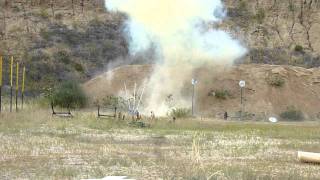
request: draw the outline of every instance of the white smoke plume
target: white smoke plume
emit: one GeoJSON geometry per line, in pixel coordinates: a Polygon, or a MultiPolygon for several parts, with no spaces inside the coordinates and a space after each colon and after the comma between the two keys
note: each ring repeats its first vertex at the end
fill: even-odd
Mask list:
{"type": "Polygon", "coordinates": [[[233,61],[241,57],[246,53],[246,49],[237,41],[232,38],[227,32],[220,30],[209,28],[208,24],[216,23],[220,23],[226,15],[223,4],[220,0],[106,0],[106,6],[109,11],[119,11],[127,14],[129,18],[127,25],[128,31],[131,38],[130,46],[130,50],[132,54],[142,51],[150,47],[151,44],[156,46],[160,65],[156,69],[149,83],[149,87],[148,110],[152,110],[163,115],[167,112],[168,108],[164,103],[164,98],[170,94],[181,100],[179,104],[184,106],[187,102],[183,101],[180,92],[186,80],[192,76],[192,69],[208,63],[223,64],[232,64],[233,61]]]}

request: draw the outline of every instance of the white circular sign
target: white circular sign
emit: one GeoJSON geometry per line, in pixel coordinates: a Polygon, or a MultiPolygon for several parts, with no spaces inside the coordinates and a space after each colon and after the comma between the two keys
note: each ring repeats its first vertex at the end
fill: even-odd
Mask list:
{"type": "Polygon", "coordinates": [[[198,83],[198,81],[194,79],[192,79],[192,85],[194,85],[198,83]]]}
{"type": "Polygon", "coordinates": [[[246,86],[246,82],[242,80],[239,82],[239,86],[242,88],[246,86]]]}

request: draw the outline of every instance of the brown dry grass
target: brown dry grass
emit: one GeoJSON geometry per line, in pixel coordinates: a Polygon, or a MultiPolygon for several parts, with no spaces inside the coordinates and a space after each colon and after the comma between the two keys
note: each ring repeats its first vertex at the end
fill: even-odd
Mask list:
{"type": "Polygon", "coordinates": [[[124,175],[138,179],[315,179],[320,177],[320,165],[298,163],[296,156],[297,150],[302,150],[320,152],[320,124],[316,122],[288,123],[273,124],[246,122],[227,122],[210,119],[201,120],[197,119],[182,119],[173,124],[164,119],[153,122],[151,128],[141,129],[129,127],[126,122],[109,119],[96,119],[94,113],[77,113],[73,119],[63,119],[51,117],[50,112],[43,110],[32,110],[21,112],[17,114],[11,114],[5,113],[0,115],[0,179],[66,179],[101,178],[107,175],[124,175]]]}

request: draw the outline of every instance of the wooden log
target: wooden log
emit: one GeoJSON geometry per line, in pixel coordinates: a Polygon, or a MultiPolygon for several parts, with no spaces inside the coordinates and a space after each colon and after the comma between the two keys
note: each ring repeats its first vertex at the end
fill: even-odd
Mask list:
{"type": "Polygon", "coordinates": [[[320,163],[320,153],[316,153],[306,152],[299,151],[298,154],[298,158],[300,162],[309,163],[320,163]]]}

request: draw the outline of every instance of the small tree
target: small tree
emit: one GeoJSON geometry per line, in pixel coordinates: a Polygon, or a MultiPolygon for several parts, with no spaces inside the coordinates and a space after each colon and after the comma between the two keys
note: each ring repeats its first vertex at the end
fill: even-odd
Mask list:
{"type": "Polygon", "coordinates": [[[87,98],[81,87],[76,82],[70,81],[69,81],[62,83],[61,86],[60,86],[53,91],[50,97],[51,102],[54,106],[58,106],[64,108],[75,108],[79,107],[80,108],[85,106],[87,102],[87,98]]]}

